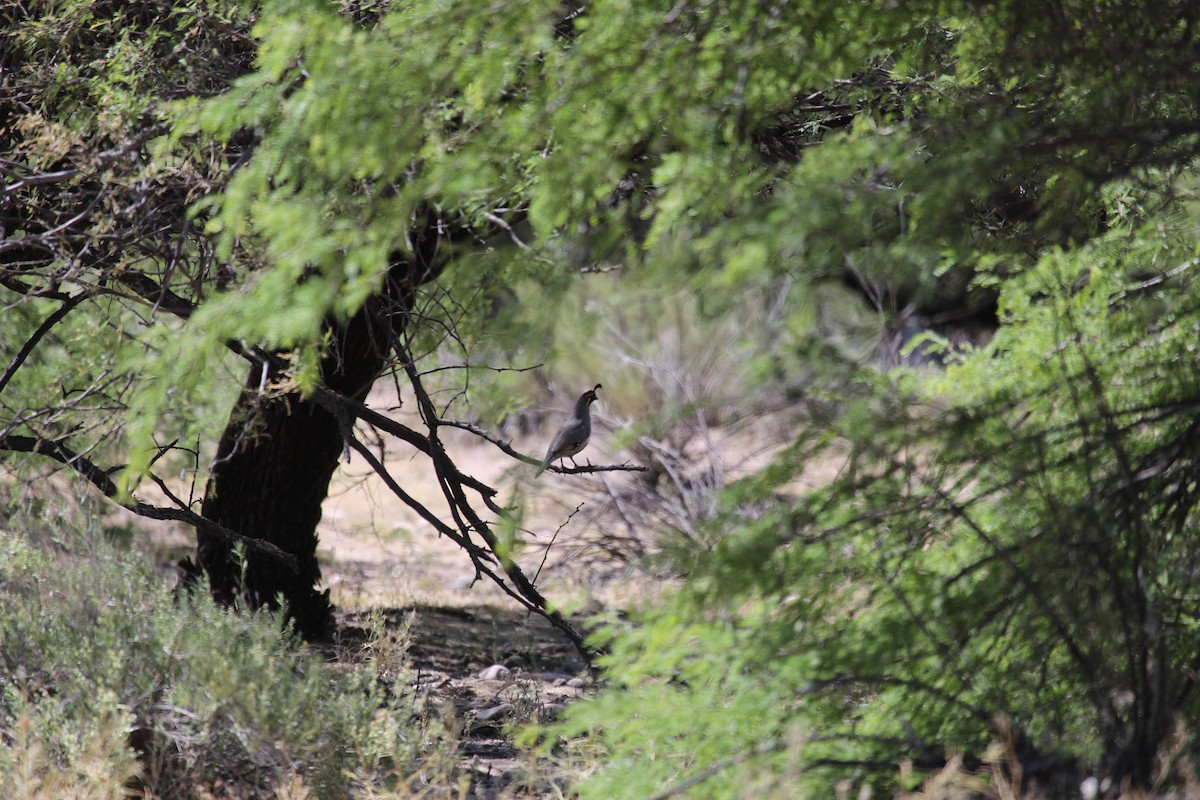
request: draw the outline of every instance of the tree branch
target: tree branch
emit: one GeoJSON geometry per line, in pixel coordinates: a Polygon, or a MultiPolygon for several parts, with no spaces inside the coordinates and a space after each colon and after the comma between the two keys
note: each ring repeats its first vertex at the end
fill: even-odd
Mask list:
{"type": "MultiPolygon", "coordinates": [[[[448,419],[439,418],[437,422],[439,426],[451,427],[467,431],[489,442],[514,459],[535,466],[541,466],[541,459],[520,453],[513,448],[510,443],[471,423],[448,419]]],[[[589,465],[570,468],[551,465],[546,469],[565,474],[590,473],[612,471],[647,471],[645,467],[627,464],[617,465],[589,465]]]]}
{"type": "Polygon", "coordinates": [[[76,453],[63,442],[16,435],[7,434],[0,437],[0,450],[29,453],[46,456],[69,467],[87,480],[107,497],[122,507],[140,516],[153,519],[180,521],[230,542],[240,542],[249,549],[270,557],[286,565],[294,572],[299,573],[296,557],[268,542],[235,532],[186,508],[165,508],[140,502],[128,503],[120,500],[117,486],[109,476],[109,471],[102,469],[88,458],[76,453]]]}
{"type": "Polygon", "coordinates": [[[24,362],[36,347],[43,337],[56,325],[60,322],[84,299],[84,295],[76,295],[63,301],[62,305],[47,317],[34,332],[14,357],[5,371],[0,377],[0,394],[24,362]]]}
{"type": "Polygon", "coordinates": [[[475,531],[499,561],[506,576],[513,582],[511,587],[495,573],[485,570],[498,586],[531,610],[536,611],[568,638],[580,654],[590,662],[594,660],[596,654],[585,644],[583,636],[560,612],[549,609],[546,599],[513,559],[500,552],[495,534],[470,504],[463,490],[463,476],[445,452],[437,435],[440,419],[403,342],[394,336],[393,346],[413,388],[421,415],[428,429],[429,454],[434,464],[435,472],[452,515],[462,532],[475,531]]]}
{"type": "Polygon", "coordinates": [[[348,443],[350,447],[360,454],[372,469],[398,498],[415,511],[441,534],[449,538],[469,553],[473,560],[478,557],[492,559],[491,553],[470,542],[436,516],[426,507],[406,492],[369,448],[355,437],[351,436],[348,443]]]}

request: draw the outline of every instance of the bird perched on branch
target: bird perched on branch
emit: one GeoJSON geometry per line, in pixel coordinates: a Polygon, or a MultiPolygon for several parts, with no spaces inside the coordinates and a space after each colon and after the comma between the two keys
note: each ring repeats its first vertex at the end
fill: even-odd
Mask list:
{"type": "Polygon", "coordinates": [[[575,456],[585,448],[590,438],[591,428],[590,405],[597,400],[596,391],[603,386],[598,383],[594,388],[583,393],[576,402],[572,416],[555,435],[548,449],[545,457],[534,477],[538,477],[554,461],[575,456]]]}

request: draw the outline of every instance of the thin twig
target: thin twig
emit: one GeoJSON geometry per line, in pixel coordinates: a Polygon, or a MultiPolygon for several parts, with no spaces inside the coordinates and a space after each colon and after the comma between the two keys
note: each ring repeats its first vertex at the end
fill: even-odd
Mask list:
{"type": "Polygon", "coordinates": [[[249,549],[266,555],[286,565],[295,573],[299,574],[298,562],[295,556],[284,551],[269,542],[240,534],[186,508],[164,508],[140,502],[123,502],[120,498],[118,488],[108,474],[120,468],[104,470],[90,460],[75,452],[63,442],[16,435],[0,435],[0,450],[31,453],[46,456],[67,466],[86,479],[107,497],[128,510],[140,516],[153,519],[180,521],[230,542],[241,542],[249,549]]]}
{"type": "Polygon", "coordinates": [[[571,520],[583,507],[584,503],[580,502],[577,506],[556,529],[550,540],[546,545],[543,551],[543,557],[541,562],[538,567],[532,580],[536,583],[546,563],[550,551],[554,544],[560,532],[569,524],[571,520]]]}
{"type": "Polygon", "coordinates": [[[17,371],[47,333],[73,310],[84,299],[83,295],[69,297],[62,305],[46,318],[33,333],[14,357],[5,371],[0,377],[0,391],[1,393],[17,371]]]}

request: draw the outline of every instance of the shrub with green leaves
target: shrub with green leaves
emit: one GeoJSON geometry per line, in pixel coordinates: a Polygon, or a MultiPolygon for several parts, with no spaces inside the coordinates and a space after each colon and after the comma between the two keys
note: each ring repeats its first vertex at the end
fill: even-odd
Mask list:
{"type": "Polygon", "coordinates": [[[1200,367],[1194,355],[1200,323],[1200,288],[1192,249],[1171,244],[1196,238],[1194,222],[1170,213],[1153,224],[1114,232],[1074,251],[1049,250],[1034,268],[1003,285],[999,334],[941,375],[862,376],[876,387],[868,399],[849,404],[832,429],[807,431],[768,471],[727,492],[724,536],[714,548],[693,554],[691,581],[664,607],[644,612],[636,623],[610,622],[601,638],[613,651],[604,664],[614,683],[597,701],[578,704],[559,732],[573,737],[591,732],[612,751],[604,769],[580,787],[583,797],[648,797],[697,785],[695,797],[827,797],[845,780],[896,790],[900,764],[910,764],[913,783],[957,753],[975,770],[996,756],[989,743],[1000,743],[1021,767],[1015,785],[1070,797],[1087,776],[1166,788],[1180,783],[1200,757],[1188,736],[1200,710],[1194,677],[1200,641],[1196,587],[1200,579],[1200,367]],[[819,490],[796,494],[786,485],[814,458],[845,458],[839,477],[819,490]],[[747,523],[743,511],[766,502],[766,511],[747,523]]]}

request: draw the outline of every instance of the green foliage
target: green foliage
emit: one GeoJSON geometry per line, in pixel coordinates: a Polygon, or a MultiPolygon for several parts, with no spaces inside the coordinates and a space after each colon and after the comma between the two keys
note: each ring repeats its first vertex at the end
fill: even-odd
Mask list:
{"type": "MultiPolygon", "coordinates": [[[[1154,765],[1176,718],[1196,718],[1192,670],[1195,564],[1195,364],[1196,284],[1191,278],[1197,230],[1177,198],[1190,180],[1148,168],[1126,183],[1122,160],[1136,150],[1147,163],[1148,140],[1097,125],[1113,95],[1090,91],[1074,60],[1126,36],[1124,25],[1080,24],[1081,36],[1066,36],[1064,69],[1040,76],[1041,63],[999,56],[1013,19],[1002,10],[985,20],[960,19],[949,25],[955,70],[942,76],[936,104],[919,90],[908,96],[924,112],[900,124],[861,123],[815,147],[757,210],[715,227],[700,240],[737,273],[753,276],[796,257],[816,271],[845,260],[870,279],[899,275],[901,285],[927,279],[948,260],[977,271],[977,285],[999,290],[1000,330],[988,346],[968,355],[940,381],[862,375],[868,398],[848,404],[828,431],[800,435],[792,451],[760,477],[731,493],[721,544],[694,557],[689,585],[666,607],[609,628],[611,691],[574,711],[560,734],[594,733],[613,753],[607,769],[581,787],[585,797],[642,796],[698,784],[697,796],[743,796],[758,776],[798,769],[808,796],[829,796],[845,777],[891,787],[900,761],[936,768],[956,750],[980,757],[1015,724],[1026,752],[1051,756],[1037,781],[1067,793],[1089,772],[1144,783],[1172,778],[1154,765]],[[800,495],[788,484],[812,464],[845,458],[837,481],[800,495]],[[1020,220],[998,200],[1016,181],[1033,195],[1035,212],[1020,220]],[[1014,121],[979,92],[980,86],[1038,111],[1014,121]],[[1035,138],[1062,136],[1051,157],[1033,159],[1035,138]],[[964,205],[984,212],[954,233],[964,205]],[[760,213],[779,224],[764,233],[760,213]]],[[[1197,113],[1175,86],[1141,85],[1139,102],[1185,121],[1197,113]]],[[[1049,24],[1024,33],[1021,47],[1053,49],[1049,24]]]]}
{"type": "Polygon", "coordinates": [[[120,136],[124,124],[152,111],[164,100],[182,94],[205,94],[221,86],[212,73],[198,68],[185,57],[191,49],[201,54],[228,43],[222,41],[250,11],[249,4],[238,0],[201,0],[170,4],[111,4],[77,0],[57,0],[38,4],[35,14],[24,13],[22,23],[13,32],[13,44],[27,55],[32,70],[43,70],[48,81],[44,95],[24,111],[62,120],[78,137],[100,134],[120,136]]]}
{"type": "MultiPolygon", "coordinates": [[[[779,179],[778,169],[762,161],[747,133],[761,125],[803,86],[828,84],[909,33],[917,17],[886,18],[814,3],[767,20],[734,2],[703,11],[672,12],[670,4],[599,4],[572,21],[572,34],[554,38],[554,3],[502,3],[485,9],[442,3],[413,3],[391,6],[374,25],[361,26],[322,2],[268,3],[254,32],[260,39],[259,69],[220,98],[186,105],[176,135],[198,132],[224,139],[247,127],[263,134],[252,159],[237,171],[222,194],[205,202],[214,213],[208,224],[227,254],[243,239],[260,243],[271,267],[194,321],[192,331],[211,347],[232,336],[283,348],[318,342],[325,315],[346,316],[375,288],[392,252],[405,250],[428,205],[443,209],[449,220],[492,235],[498,209],[516,225],[527,211],[538,252],[562,253],[555,241],[593,235],[614,187],[632,170],[653,189],[653,206],[639,212],[653,222],[644,233],[648,248],[672,247],[672,240],[722,220],[730,209],[748,206],[779,179]],[[844,37],[845,30],[877,25],[877,37],[844,37]],[[668,81],[663,77],[690,70],[695,81],[668,81]],[[654,33],[667,16],[665,33],[654,33]]],[[[544,274],[535,256],[492,264],[507,283],[532,268],[544,274]]],[[[748,263],[760,263],[773,250],[760,248],[748,263]]],[[[190,361],[192,346],[176,355],[190,361]]]]}
{"type": "Polygon", "coordinates": [[[682,784],[717,763],[725,766],[703,780],[702,797],[738,797],[756,776],[798,769],[808,796],[826,796],[847,776],[888,787],[901,761],[934,768],[955,751],[981,756],[1015,724],[1028,748],[1050,757],[1053,768],[1034,777],[1053,791],[1071,791],[1082,774],[1149,774],[1177,719],[1193,720],[1200,710],[1188,671],[1200,643],[1193,589],[1198,576],[1194,450],[1200,376],[1193,357],[1200,296],[1190,251],[1174,243],[1196,240],[1195,224],[1160,216],[1154,224],[1111,234],[1071,252],[1049,250],[1033,270],[1005,282],[1000,302],[1005,324],[991,342],[937,379],[877,379],[873,397],[848,407],[833,431],[801,439],[773,468],[730,493],[725,538],[710,552],[697,554],[688,586],[665,607],[608,628],[608,671],[617,683],[596,702],[579,705],[560,732],[571,736],[598,729],[613,755],[604,771],[581,788],[583,796],[608,797],[635,781],[639,797],[682,784]],[[847,457],[838,480],[747,520],[745,514],[817,459],[847,457]],[[1130,282],[1133,271],[1167,276],[1148,298],[1130,282]]]}

